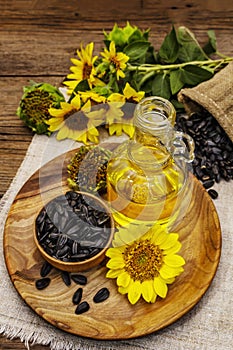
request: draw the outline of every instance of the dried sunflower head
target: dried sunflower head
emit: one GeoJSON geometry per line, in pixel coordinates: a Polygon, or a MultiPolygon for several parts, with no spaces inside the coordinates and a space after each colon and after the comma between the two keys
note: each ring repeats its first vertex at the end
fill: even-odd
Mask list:
{"type": "Polygon", "coordinates": [[[68,186],[74,190],[79,190],[88,192],[93,193],[97,192],[102,193],[106,192],[106,172],[109,159],[112,152],[99,146],[89,145],[91,146],[81,146],[72,158],[67,166],[68,176],[67,180],[68,186]]]}
{"type": "Polygon", "coordinates": [[[65,101],[64,97],[60,91],[55,87],[47,83],[39,83],[31,82],[30,86],[25,86],[23,95],[20,101],[20,104],[18,108],[16,113],[24,123],[36,133],[39,134],[45,134],[49,135],[52,133],[48,130],[48,126],[45,122],[51,117],[48,111],[50,107],[59,107],[61,101],[65,101]]]}

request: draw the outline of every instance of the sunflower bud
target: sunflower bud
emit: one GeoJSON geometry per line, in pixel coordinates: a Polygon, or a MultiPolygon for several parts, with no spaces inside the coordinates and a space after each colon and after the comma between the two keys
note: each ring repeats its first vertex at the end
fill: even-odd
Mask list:
{"type": "Polygon", "coordinates": [[[55,87],[47,83],[38,83],[32,82],[30,86],[25,86],[23,95],[16,113],[24,123],[36,133],[39,134],[45,134],[50,135],[51,133],[48,129],[49,125],[45,122],[51,117],[48,111],[50,107],[58,108],[61,101],[65,101],[64,97],[60,91],[55,87]]]}

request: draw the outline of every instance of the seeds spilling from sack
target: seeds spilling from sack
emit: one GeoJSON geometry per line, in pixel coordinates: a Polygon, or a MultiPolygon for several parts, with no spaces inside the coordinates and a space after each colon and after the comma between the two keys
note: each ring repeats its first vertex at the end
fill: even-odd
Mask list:
{"type": "Polygon", "coordinates": [[[188,118],[178,114],[176,124],[177,129],[189,134],[194,140],[195,144],[195,158],[192,164],[193,166],[193,173],[201,182],[208,191],[209,195],[214,199],[218,198],[218,194],[215,189],[210,188],[216,183],[218,183],[222,180],[229,181],[233,178],[233,143],[214,117],[207,111],[204,109],[202,114],[196,113],[191,114],[189,118],[188,118]]]}

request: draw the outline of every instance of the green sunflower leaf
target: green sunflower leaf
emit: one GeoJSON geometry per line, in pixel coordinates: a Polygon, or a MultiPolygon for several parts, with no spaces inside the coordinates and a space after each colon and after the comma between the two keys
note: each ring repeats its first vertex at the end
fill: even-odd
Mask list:
{"type": "Polygon", "coordinates": [[[150,46],[150,43],[148,42],[143,41],[139,40],[141,41],[136,41],[132,43],[131,43],[124,48],[124,53],[128,56],[130,57],[130,61],[135,61],[144,56],[150,46]]]}
{"type": "Polygon", "coordinates": [[[209,79],[213,76],[214,73],[210,70],[202,67],[191,65],[187,65],[181,69],[181,79],[185,85],[186,84],[189,85],[194,86],[200,83],[209,79]]]}
{"type": "Polygon", "coordinates": [[[168,75],[166,74],[157,74],[154,79],[152,85],[152,94],[155,96],[160,96],[167,99],[170,99],[171,95],[170,84],[170,79],[168,75]]]}
{"type": "Polygon", "coordinates": [[[180,26],[177,30],[177,39],[180,45],[179,53],[178,54],[178,58],[180,62],[188,62],[198,60],[204,60],[208,59],[208,57],[198,42],[194,34],[187,28],[183,26],[180,26]]]}
{"type": "Polygon", "coordinates": [[[172,95],[176,94],[184,85],[184,82],[182,80],[182,71],[180,69],[176,69],[176,70],[171,71],[170,76],[170,84],[172,95]]]}
{"type": "Polygon", "coordinates": [[[172,30],[166,36],[159,50],[158,54],[160,58],[161,61],[168,63],[173,63],[177,60],[179,48],[179,44],[177,39],[176,32],[174,27],[172,27],[172,30]]]}

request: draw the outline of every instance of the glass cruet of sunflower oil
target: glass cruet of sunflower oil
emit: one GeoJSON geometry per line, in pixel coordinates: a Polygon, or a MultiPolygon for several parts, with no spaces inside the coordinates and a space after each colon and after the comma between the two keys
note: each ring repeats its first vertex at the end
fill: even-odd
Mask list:
{"type": "Polygon", "coordinates": [[[175,108],[168,100],[155,96],[142,99],[136,106],[134,112],[134,120],[135,132],[133,138],[125,141],[116,148],[108,164],[107,173],[107,194],[111,209],[116,223],[122,226],[132,223],[140,223],[152,224],[156,222],[171,228],[186,211],[188,206],[192,187],[189,172],[191,163],[194,157],[194,143],[191,137],[174,129],[176,114],[175,108]]]}

